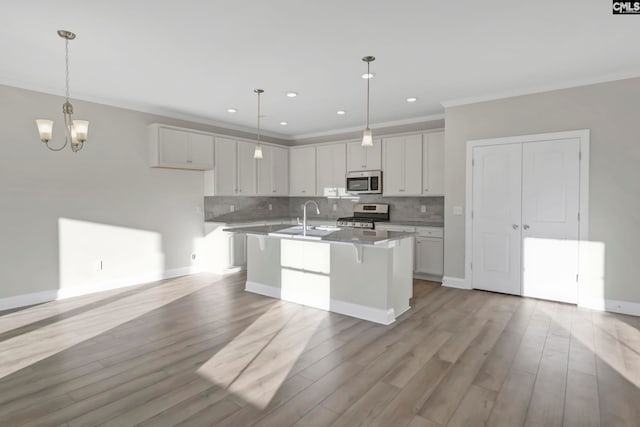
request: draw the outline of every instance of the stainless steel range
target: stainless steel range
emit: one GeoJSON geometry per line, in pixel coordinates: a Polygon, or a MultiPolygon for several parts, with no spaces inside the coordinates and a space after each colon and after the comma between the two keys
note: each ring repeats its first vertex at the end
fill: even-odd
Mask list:
{"type": "Polygon", "coordinates": [[[375,229],[375,222],[380,222],[389,221],[389,204],[354,204],[353,216],[338,218],[337,225],[341,227],[361,228],[370,229],[375,229]]]}

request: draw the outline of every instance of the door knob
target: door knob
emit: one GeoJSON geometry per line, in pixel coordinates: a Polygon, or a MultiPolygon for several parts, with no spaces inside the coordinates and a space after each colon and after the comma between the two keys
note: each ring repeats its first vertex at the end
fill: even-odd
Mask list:
{"type": "Polygon", "coordinates": [[[530,227],[529,225],[525,224],[524,223],[523,228],[524,230],[528,230],[530,227]]]}
{"type": "Polygon", "coordinates": [[[514,230],[518,230],[519,228],[520,227],[516,224],[513,224],[512,227],[514,230]]]}

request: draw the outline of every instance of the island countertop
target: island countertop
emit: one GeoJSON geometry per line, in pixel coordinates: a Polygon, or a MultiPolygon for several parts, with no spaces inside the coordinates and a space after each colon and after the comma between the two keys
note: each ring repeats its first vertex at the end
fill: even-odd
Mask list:
{"type": "MultiPolygon", "coordinates": [[[[320,238],[310,239],[308,241],[347,243],[369,245],[375,245],[384,244],[388,242],[414,236],[414,232],[404,232],[380,230],[374,230],[351,228],[342,228],[327,235],[320,238]]],[[[279,235],[275,236],[270,234],[292,227],[291,225],[283,224],[275,224],[273,225],[238,227],[225,229],[222,231],[241,234],[262,235],[279,238],[297,240],[308,240],[303,237],[291,237],[279,235]]]]}

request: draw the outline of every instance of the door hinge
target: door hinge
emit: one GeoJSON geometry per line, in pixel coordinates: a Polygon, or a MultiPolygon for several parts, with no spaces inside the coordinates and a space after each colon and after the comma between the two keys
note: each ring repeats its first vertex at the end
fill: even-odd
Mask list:
{"type": "Polygon", "coordinates": [[[474,219],[474,210],[472,210],[471,213],[471,219],[474,219]]]}
{"type": "Polygon", "coordinates": [[[579,223],[580,220],[580,212],[577,213],[577,219],[579,223]]]}
{"type": "Polygon", "coordinates": [[[579,274],[576,274],[576,282],[579,282],[579,274]]]}
{"type": "Polygon", "coordinates": [[[579,153],[579,160],[581,160],[582,159],[581,150],[579,153]]]}
{"type": "Polygon", "coordinates": [[[470,270],[473,270],[473,263],[470,263],[470,270]]]}
{"type": "Polygon", "coordinates": [[[476,166],[475,165],[475,160],[476,159],[472,158],[472,167],[476,166]]]}

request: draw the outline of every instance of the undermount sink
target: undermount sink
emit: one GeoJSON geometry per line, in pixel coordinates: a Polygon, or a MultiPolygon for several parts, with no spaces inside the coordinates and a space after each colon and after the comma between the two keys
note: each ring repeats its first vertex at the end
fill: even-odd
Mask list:
{"type": "Polygon", "coordinates": [[[297,238],[301,239],[320,240],[324,237],[336,231],[340,230],[340,228],[333,226],[308,226],[305,234],[303,231],[303,227],[299,225],[269,233],[268,236],[275,236],[297,238]]]}

